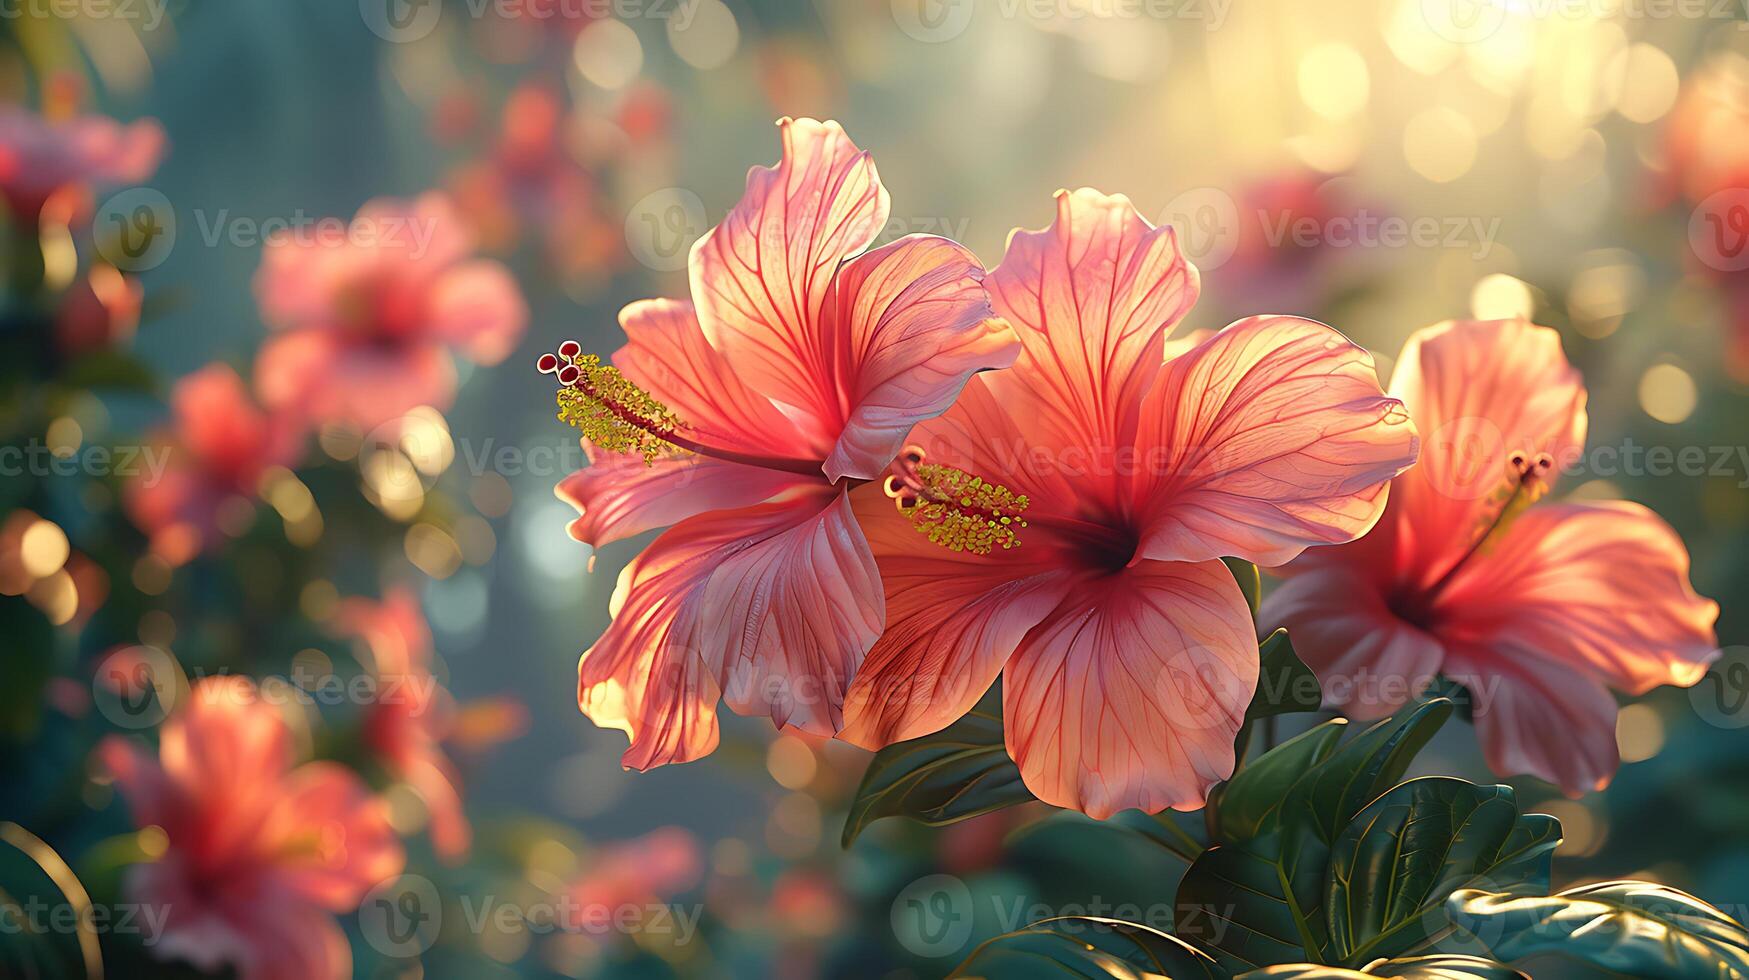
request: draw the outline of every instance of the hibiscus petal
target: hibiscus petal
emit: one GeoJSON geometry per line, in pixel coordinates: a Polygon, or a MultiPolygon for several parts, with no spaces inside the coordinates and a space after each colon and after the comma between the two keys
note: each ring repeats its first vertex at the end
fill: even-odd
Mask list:
{"type": "Polygon", "coordinates": [[[1287,628],[1298,657],[1320,678],[1326,703],[1353,719],[1373,719],[1388,715],[1417,695],[1439,673],[1445,654],[1438,640],[1395,615],[1367,571],[1341,562],[1315,566],[1284,581],[1265,599],[1257,620],[1268,630],[1287,628]]]}
{"type": "Polygon", "coordinates": [[[234,369],[224,363],[213,363],[177,380],[170,399],[176,418],[177,435],[185,448],[201,459],[206,468],[217,478],[243,477],[260,468],[259,460],[270,451],[268,421],[249,398],[244,382],[234,369]]]}
{"type": "Polygon", "coordinates": [[[277,881],[294,895],[335,912],[351,911],[374,885],[400,873],[406,856],[390,823],[385,802],[371,793],[356,774],[335,762],[311,762],[296,769],[279,785],[276,806],[259,830],[261,847],[267,852],[277,881]]]}
{"type": "Polygon", "coordinates": [[[684,599],[711,573],[714,551],[728,542],[695,535],[670,539],[671,532],[660,537],[622,572],[610,604],[612,623],[579,659],[579,709],[598,726],[625,731],[631,742],[622,756],[622,766],[642,771],[661,765],[691,761],[713,752],[719,739],[715,708],[721,694],[713,671],[704,664],[699,650],[677,623],[684,599]]]}
{"type": "Polygon", "coordinates": [[[446,861],[455,862],[465,859],[471,847],[472,828],[467,816],[453,765],[437,749],[432,748],[416,759],[403,775],[408,784],[416,791],[424,804],[429,818],[429,832],[434,851],[446,861]]]}
{"type": "Polygon", "coordinates": [[[1416,460],[1417,433],[1401,403],[1381,394],[1371,356],[1326,325],[1293,317],[1253,317],[1236,323],[1167,363],[1144,401],[1136,447],[1136,505],[1144,532],[1139,556],[1160,560],[1197,561],[1232,555],[1268,566],[1284,564],[1308,546],[1348,542],[1368,531],[1384,511],[1388,482],[1416,460]]]}
{"type": "MultiPolygon", "coordinates": [[[[808,449],[794,425],[766,398],[745,385],[726,359],[706,342],[690,302],[646,299],[624,307],[619,317],[629,342],[614,355],[614,363],[626,377],[665,405],[686,423],[689,438],[737,453],[790,458],[808,449]]],[[[591,465],[563,479],[556,494],[580,512],[570,527],[571,536],[596,547],[713,510],[754,505],[804,481],[796,474],[685,453],[647,463],[641,454],[618,454],[590,451],[591,465]]]]}
{"type": "Polygon", "coordinates": [[[1446,630],[1507,660],[1539,655],[1636,697],[1660,685],[1693,686],[1719,654],[1714,627],[1720,607],[1691,589],[1687,550],[1670,525],[1642,506],[1624,501],[1536,506],[1522,514],[1500,539],[1468,561],[1442,592],[1432,613],[1446,630]]]}
{"type": "Polygon", "coordinates": [[[1571,463],[1583,445],[1587,422],[1586,393],[1579,373],[1566,361],[1556,331],[1521,320],[1448,322],[1416,332],[1404,347],[1391,382],[1390,393],[1403,401],[1425,442],[1419,463],[1395,483],[1388,532],[1405,541],[1425,585],[1436,580],[1466,552],[1498,510],[1497,491],[1506,485],[1512,453],[1547,453],[1558,466],[1571,463]]]}
{"type": "Polygon", "coordinates": [[[983,287],[984,269],[972,253],[945,238],[918,235],[904,238],[846,262],[834,281],[822,337],[828,352],[825,361],[848,414],[824,468],[827,479],[876,479],[898,453],[915,423],[946,411],[969,378],[978,371],[1010,366],[1020,351],[1013,330],[993,313],[983,287]]]}
{"type": "MultiPolygon", "coordinates": [[[[769,715],[775,724],[826,737],[841,730],[844,695],[865,654],[880,634],[886,616],[879,573],[846,494],[833,491],[822,507],[822,494],[812,494],[731,513],[725,521],[741,538],[715,555],[716,567],[687,605],[706,662],[718,665],[726,702],[740,715],[769,715]]],[[[715,520],[712,514],[687,523],[692,526],[715,520]]],[[[670,533],[699,530],[683,524],[670,533]]]]}
{"type": "Polygon", "coordinates": [[[1203,805],[1210,786],[1231,775],[1235,760],[1233,743],[1258,679],[1258,650],[1248,606],[1233,577],[1222,563],[1144,562],[1119,573],[1086,581],[1028,636],[1003,673],[1007,747],[1019,766],[1026,785],[1039,799],[1102,819],[1124,808],[1192,810],[1203,805]]]}
{"type": "Polygon", "coordinates": [[[574,539],[597,547],[711,511],[754,505],[802,482],[796,475],[697,456],[678,456],[647,463],[642,456],[591,452],[592,464],[565,477],[556,487],[557,496],[574,507],[580,515],[568,527],[574,539]]]}
{"type": "Polygon", "coordinates": [[[321,910],[289,898],[266,898],[253,903],[239,903],[230,915],[245,953],[237,958],[238,980],[341,980],[353,976],[351,950],[347,937],[332,917],[321,910]]]}
{"type": "Polygon", "coordinates": [[[1620,764],[1616,733],[1617,703],[1604,685],[1564,664],[1535,655],[1503,657],[1491,650],[1456,648],[1448,658],[1445,674],[1471,690],[1476,732],[1490,769],[1500,777],[1530,774],[1559,785],[1566,794],[1575,798],[1606,787],[1620,764]]]}
{"type": "Polygon", "coordinates": [[[1123,195],[1108,196],[1086,188],[1057,194],[1057,216],[1049,230],[1013,233],[1003,260],[986,281],[997,313],[1012,323],[1025,349],[1014,369],[991,380],[1003,402],[1028,396],[1040,417],[1036,440],[1046,445],[1086,447],[1107,454],[1129,445],[1141,399],[1162,360],[1165,335],[1193,307],[1200,290],[1197,271],[1183,256],[1171,227],[1152,227],[1123,195]]]}
{"type": "Polygon", "coordinates": [[[678,524],[658,538],[623,574],[613,602],[614,621],[580,664],[580,706],[599,726],[620,728],[633,738],[623,764],[639,769],[702,757],[717,744],[715,705],[720,691],[737,713],[770,715],[776,723],[827,736],[839,730],[844,690],[885,620],[877,569],[843,494],[821,490],[739,510],[708,513],[678,524]]]}
{"type": "Polygon", "coordinates": [[[187,701],[161,729],[160,753],[165,772],[180,786],[213,793],[231,793],[243,788],[260,787],[264,793],[289,768],[293,758],[289,730],[277,710],[263,699],[251,680],[244,677],[224,676],[203,679],[190,690],[187,701]]]}
{"type": "Polygon", "coordinates": [[[528,315],[527,307],[514,278],[502,264],[489,260],[476,260],[459,264],[443,272],[433,285],[429,299],[432,334],[457,348],[468,358],[482,365],[493,365],[501,362],[513,351],[523,335],[528,315]]]}
{"type": "Polygon", "coordinates": [[[95,750],[95,758],[108,771],[125,800],[136,825],[143,827],[155,825],[169,830],[181,816],[182,806],[177,788],[164,771],[157,758],[140,745],[121,736],[104,737],[95,750]]]}
{"type": "Polygon", "coordinates": [[[953,553],[927,540],[877,489],[865,488],[852,495],[856,516],[875,554],[886,596],[887,626],[857,673],[845,701],[842,739],[871,750],[940,730],[965,714],[986,692],[1026,633],[1054,609],[1072,584],[1038,548],[1005,553],[1000,563],[969,553],[953,553]]]}
{"type": "MultiPolygon", "coordinates": [[[[839,414],[839,396],[828,381],[830,363],[821,359],[831,349],[821,342],[822,313],[839,263],[870,245],[886,223],[890,202],[871,158],[855,146],[836,122],[781,120],[782,160],[775,168],[755,167],[749,173],[744,196],[723,222],[695,246],[689,262],[692,291],[704,333],[751,386],[813,420],[830,420],[839,414]]],[[[837,431],[817,424],[815,434],[834,439],[837,431]]]]}
{"type": "Polygon", "coordinates": [[[758,455],[795,456],[803,448],[801,432],[768,399],[749,386],[734,364],[707,341],[691,302],[655,298],[632,303],[623,308],[618,319],[629,340],[612,359],[625,376],[665,405],[687,424],[688,434],[705,444],[758,455]]]}
{"type": "Polygon", "coordinates": [[[447,352],[436,343],[417,345],[400,352],[378,352],[348,347],[344,338],[334,332],[315,328],[285,332],[269,339],[258,353],[255,368],[256,390],[264,405],[308,422],[347,421],[367,431],[397,419],[422,404],[445,411],[453,402],[456,383],[454,366],[447,352]]]}

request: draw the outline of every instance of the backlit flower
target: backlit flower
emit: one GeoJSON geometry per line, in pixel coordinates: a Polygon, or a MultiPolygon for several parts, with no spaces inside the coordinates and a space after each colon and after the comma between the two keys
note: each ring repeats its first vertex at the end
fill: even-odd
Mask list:
{"type": "Polygon", "coordinates": [[[672,524],[622,575],[611,604],[614,622],[581,659],[579,705],[599,725],[624,729],[632,739],[623,763],[637,769],[704,756],[717,744],[716,702],[821,736],[838,731],[844,690],[885,620],[874,557],[850,509],[849,486],[883,478],[915,422],[943,412],[973,372],[1011,363],[1017,349],[1012,330],[990,312],[981,267],[968,251],[945,239],[916,235],[864,252],[888,220],[888,198],[871,161],[835,123],[784,120],[782,163],[751,170],[743,200],[691,253],[692,303],[662,299],[633,303],[620,316],[629,340],[607,367],[569,342],[540,364],[559,378],[561,417],[584,430],[594,464],[563,480],[558,493],[578,509],[572,536],[595,546],[672,524]]]}
{"type": "Polygon", "coordinates": [[[1102,818],[1122,809],[1195,808],[1234,765],[1233,742],[1258,675],[1258,646],[1247,604],[1221,556],[1280,565],[1311,545],[1345,542],[1367,531],[1383,509],[1385,483],[1415,459],[1416,434],[1400,404],[1381,395],[1370,356],[1327,325],[1290,317],[1252,317],[1201,340],[1166,338],[1199,296],[1198,274],[1181,253],[1172,229],[1151,227],[1125,198],[1085,190],[1058,194],[1056,222],[1046,231],[1013,233],[1005,259],[988,280],[996,310],[1014,324],[1026,350],[1013,369],[974,379],[946,416],[917,427],[918,456],[992,477],[1027,500],[1022,547],[993,561],[929,548],[914,532],[910,488],[888,485],[902,506],[864,490],[856,504],[886,584],[888,621],[847,698],[845,738],[872,749],[939,730],[965,713],[1001,674],[1007,745],[1030,791],[1044,801],[1102,818]]]}
{"type": "Polygon", "coordinates": [[[360,639],[368,652],[370,669],[377,682],[376,695],[366,707],[362,738],[394,777],[408,784],[424,803],[429,814],[432,845],[439,855],[450,860],[464,858],[470,848],[472,831],[463,806],[457,772],[440,744],[456,721],[456,708],[448,692],[439,686],[430,669],[433,647],[431,634],[415,594],[406,587],[391,589],[380,602],[361,598],[344,600],[335,611],[334,626],[338,633],[360,639]]]}
{"type": "Polygon", "coordinates": [[[1394,481],[1386,514],[1372,534],[1352,545],[1313,551],[1283,570],[1291,575],[1268,599],[1260,617],[1266,626],[1286,626],[1300,655],[1321,676],[1327,701],[1355,718],[1371,718],[1392,712],[1438,673],[1467,685],[1474,696],[1474,723],[1489,765],[1499,775],[1532,774],[1556,783],[1572,796],[1607,785],[1618,765],[1614,689],[1636,696],[1662,684],[1693,685],[1716,654],[1713,627],[1718,609],[1689,587],[1687,551],[1672,529],[1646,508],[1627,502],[1533,504],[1550,490],[1561,468],[1576,461],[1586,431],[1585,390],[1553,330],[1514,320],[1446,323],[1417,332],[1402,352],[1391,386],[1428,439],[1419,465],[1394,481]]]}
{"type": "Polygon", "coordinates": [[[268,240],[254,285],[262,316],[276,334],[261,348],[256,365],[256,387],[266,405],[300,414],[315,423],[345,420],[367,430],[425,404],[444,411],[453,403],[456,381],[452,352],[482,364],[497,364],[514,349],[525,327],[527,311],[519,289],[506,268],[494,261],[470,258],[472,238],[445,197],[433,192],[411,202],[383,199],[366,203],[350,224],[318,223],[285,231],[268,240]]]}
{"type": "Polygon", "coordinates": [[[581,932],[603,934],[650,914],[652,907],[698,884],[705,866],[698,841],[690,832],[678,827],[660,827],[638,838],[605,844],[590,857],[585,871],[569,886],[564,906],[573,919],[564,925],[581,932]]]}
{"type": "Polygon", "coordinates": [[[155,120],[141,120],[127,125],[102,116],[91,115],[52,121],[19,106],[0,107],[0,191],[14,221],[32,228],[46,200],[57,191],[68,187],[87,188],[140,182],[150,176],[157,166],[166,146],[164,131],[155,120]]]}
{"type": "Polygon", "coordinates": [[[172,424],[150,448],[131,462],[135,471],[126,485],[123,502],[132,521],[149,536],[152,551],[173,565],[183,563],[219,541],[252,513],[263,475],[272,467],[292,467],[302,455],[305,433],[300,423],[282,412],[266,412],[254,404],[242,379],[227,365],[214,363],[180,379],[171,392],[172,424]]]}
{"type": "Polygon", "coordinates": [[[371,886],[400,872],[404,857],[382,804],[351,771],[326,761],[294,765],[291,735],[283,719],[246,677],[223,677],[199,681],[184,706],[163,725],[157,754],[122,736],[107,737],[97,748],[98,762],[112,774],[138,826],[161,832],[164,851],[156,860],[134,866],[127,884],[129,898],[163,917],[163,933],[151,951],[162,959],[187,961],[210,973],[230,966],[241,980],[325,980],[352,976],[350,944],[333,915],[353,911],[371,886]]]}

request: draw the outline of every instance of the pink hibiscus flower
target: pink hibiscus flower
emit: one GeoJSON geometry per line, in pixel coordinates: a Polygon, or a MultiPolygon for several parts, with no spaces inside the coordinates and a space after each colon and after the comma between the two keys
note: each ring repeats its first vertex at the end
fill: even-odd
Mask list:
{"type": "Polygon", "coordinates": [[[689,832],[679,827],[662,827],[634,839],[605,844],[568,890],[566,906],[573,918],[564,925],[574,930],[597,934],[613,932],[623,921],[638,921],[635,916],[698,884],[703,872],[703,860],[697,839],[689,832]]]}
{"type": "Polygon", "coordinates": [[[1564,358],[1557,332],[1522,321],[1444,323],[1415,334],[1402,352],[1391,386],[1429,440],[1419,465],[1395,480],[1386,514],[1375,531],[1356,544],[1309,553],[1283,571],[1292,575],[1264,603],[1262,622],[1288,628],[1298,652],[1323,680],[1327,702],[1360,719],[1381,716],[1399,707],[1438,673],[1463,683],[1474,693],[1476,729],[1489,765],[1498,775],[1534,774],[1575,795],[1607,785],[1618,765],[1613,688],[1638,696],[1661,684],[1693,685],[1715,655],[1716,604],[1691,591],[1686,550],[1671,528],[1648,510],[1632,503],[1565,503],[1526,508],[1550,489],[1562,465],[1573,463],[1584,444],[1586,393],[1578,373],[1564,358]]]}
{"type": "Polygon", "coordinates": [[[247,678],[225,677],[199,681],[183,707],[162,728],[157,756],[120,735],[107,738],[97,747],[97,760],[114,776],[138,826],[159,828],[168,845],[161,858],[133,868],[127,887],[130,899],[162,912],[165,928],[153,951],[164,960],[186,960],[209,972],[232,966],[242,980],[316,980],[351,976],[350,947],[333,914],[352,911],[373,885],[400,872],[404,854],[390,827],[385,807],[351,771],[332,763],[312,762],[295,767],[290,730],[247,678]]]}
{"type": "Polygon", "coordinates": [[[46,201],[61,188],[125,184],[143,181],[156,169],[166,146],[165,133],[156,121],[147,119],[125,125],[106,117],[91,115],[52,121],[19,106],[0,107],[0,191],[15,221],[33,227],[46,201]]]}
{"type": "Polygon", "coordinates": [[[228,366],[216,362],[178,380],[170,396],[174,423],[158,440],[163,472],[155,471],[150,454],[140,461],[140,472],[129,480],[123,500],[131,520],[149,536],[152,552],[174,565],[181,564],[222,539],[228,513],[251,513],[263,474],[272,466],[293,467],[302,456],[305,432],[299,422],[283,413],[264,412],[252,402],[242,379],[228,366]]]}
{"type": "Polygon", "coordinates": [[[945,417],[918,427],[919,460],[942,460],[995,479],[1027,500],[1023,547],[996,562],[932,550],[909,525],[928,515],[927,491],[905,481],[886,487],[902,507],[876,493],[859,494],[856,511],[873,545],[887,593],[888,624],[849,691],[843,737],[870,749],[931,733],[961,717],[1002,674],[1007,747],[1037,798],[1102,818],[1122,809],[1195,808],[1234,765],[1233,741],[1257,681],[1258,647],[1248,606],[1221,556],[1280,565],[1311,545],[1349,541],[1369,529],[1384,507],[1385,483],[1415,459],[1417,435],[1399,403],[1381,395],[1370,356],[1327,325],[1290,317],[1246,318],[1200,341],[1166,339],[1199,295],[1199,280],[1171,229],[1150,227],[1126,198],[1084,190],[1058,194],[1056,222],[1046,231],[1013,233],[1004,260],[988,279],[996,310],[1016,326],[1026,351],[1012,370],[975,379],[945,417]]]}
{"type": "Polygon", "coordinates": [[[412,202],[383,199],[366,203],[343,233],[337,225],[321,224],[276,235],[268,243],[254,285],[264,321],[277,332],[260,350],[256,368],[256,387],[266,405],[295,412],[314,422],[346,421],[368,430],[423,404],[444,410],[453,403],[456,381],[451,352],[456,350],[480,364],[497,364],[513,350],[523,331],[528,311],[509,271],[495,261],[468,258],[474,243],[446,197],[432,192],[412,202]]]}
{"type": "Polygon", "coordinates": [[[623,250],[623,232],[602,219],[602,201],[592,176],[567,148],[567,108],[558,95],[546,86],[525,84],[514,91],[503,106],[501,131],[489,157],[459,169],[449,181],[456,203],[468,212],[486,245],[501,250],[513,247],[517,238],[532,229],[543,238],[548,255],[558,268],[570,272],[588,268],[595,275],[608,275],[607,263],[623,250]]]}
{"type": "Polygon", "coordinates": [[[416,595],[407,587],[392,588],[381,602],[358,598],[342,601],[335,613],[334,626],[341,635],[356,637],[368,648],[373,673],[379,683],[379,696],[366,708],[363,741],[384,763],[393,776],[411,786],[427,806],[433,848],[448,861],[465,857],[471,845],[471,826],[465,814],[457,772],[440,744],[455,723],[455,707],[448,692],[439,687],[429,668],[434,644],[416,595]]]}
{"type": "Polygon", "coordinates": [[[887,221],[889,203],[872,162],[835,123],[783,120],[780,165],[751,170],[743,200],[691,253],[692,303],[660,299],[634,303],[620,314],[629,342],[606,368],[568,342],[540,366],[559,375],[561,414],[593,440],[592,465],[563,480],[557,492],[579,510],[571,535],[595,546],[672,524],[622,575],[612,602],[613,624],[580,660],[579,705],[599,726],[621,728],[632,738],[623,764],[638,769],[701,757],[717,744],[716,702],[821,736],[838,731],[844,690],[886,618],[874,559],[851,511],[848,487],[885,475],[914,423],[944,411],[973,372],[1009,364],[1018,350],[1012,330],[990,311],[976,257],[953,242],[919,234],[864,252],[887,221]]]}

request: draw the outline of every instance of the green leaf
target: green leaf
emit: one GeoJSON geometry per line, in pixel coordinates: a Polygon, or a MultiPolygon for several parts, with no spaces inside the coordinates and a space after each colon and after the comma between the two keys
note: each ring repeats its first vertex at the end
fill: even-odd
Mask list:
{"type": "Polygon", "coordinates": [[[1222,560],[1233,576],[1246,600],[1254,619],[1260,607],[1261,582],[1259,570],[1255,564],[1238,558],[1223,558],[1222,560]]]}
{"type": "Polygon", "coordinates": [[[1336,718],[1291,739],[1247,765],[1216,790],[1211,803],[1213,831],[1217,839],[1229,843],[1241,843],[1257,836],[1282,805],[1290,787],[1331,755],[1347,725],[1346,721],[1336,718]]]}
{"type": "Polygon", "coordinates": [[[1135,977],[1138,973],[1181,980],[1224,980],[1225,975],[1211,958],[1181,940],[1142,925],[1110,919],[1087,917],[1062,917],[1039,921],[1015,932],[993,938],[978,947],[950,976],[954,978],[1054,978],[1135,977]]]}
{"type": "Polygon", "coordinates": [[[1316,675],[1299,659],[1285,630],[1279,629],[1260,643],[1260,665],[1257,686],[1235,741],[1235,758],[1243,758],[1256,724],[1263,719],[1284,714],[1312,712],[1322,708],[1322,691],[1316,675]]]}
{"type": "Polygon", "coordinates": [[[1503,964],[1475,957],[1445,954],[1413,958],[1377,961],[1360,970],[1309,964],[1281,965],[1241,974],[1235,980],[1361,980],[1371,978],[1400,978],[1404,980],[1530,980],[1526,975],[1503,964]]]}
{"type": "Polygon", "coordinates": [[[901,816],[936,827],[1035,799],[1023,784],[1018,768],[1006,752],[1001,715],[978,707],[947,728],[932,734],[881,749],[870,763],[852,803],[842,835],[842,844],[847,849],[869,824],[884,817],[901,816]]]}
{"type": "Polygon", "coordinates": [[[1639,881],[1614,881],[1574,888],[1548,897],[1526,897],[1475,890],[1461,891],[1450,897],[1446,907],[1455,925],[1477,937],[1499,958],[1510,961],[1546,953],[1559,953],[1604,970],[1655,980],[1742,980],[1749,977],[1749,931],[1718,909],[1690,895],[1661,884],[1639,881]]]}
{"type": "Polygon", "coordinates": [[[54,627],[42,613],[21,597],[0,597],[0,647],[0,674],[5,680],[0,686],[0,739],[27,740],[36,732],[45,700],[42,692],[50,677],[55,657],[56,638],[54,627]]]}
{"type": "Polygon", "coordinates": [[[1307,959],[1306,950],[1320,945],[1310,931],[1313,916],[1299,904],[1295,894],[1317,895],[1322,882],[1321,867],[1308,881],[1291,882],[1276,850],[1249,846],[1218,846],[1210,848],[1189,867],[1180,883],[1174,904],[1179,934],[1210,954],[1229,972],[1307,959]]]}
{"type": "Polygon", "coordinates": [[[150,368],[142,361],[125,351],[109,349],[84,354],[70,364],[62,380],[70,387],[120,390],[150,394],[156,390],[156,379],[150,368]]]}
{"type": "Polygon", "coordinates": [[[1278,629],[1260,644],[1260,674],[1257,694],[1247,711],[1246,722],[1275,715],[1318,711],[1322,706],[1322,690],[1315,674],[1296,654],[1286,630],[1278,629]]]}
{"type": "Polygon", "coordinates": [[[1321,918],[1331,846],[1356,813],[1400,779],[1415,754],[1452,713],[1450,701],[1437,700],[1414,705],[1332,750],[1323,742],[1342,730],[1340,724],[1321,726],[1261,757],[1237,777],[1218,800],[1220,810],[1237,807],[1231,815],[1217,811],[1217,837],[1228,843],[1211,848],[1194,862],[1179,885],[1176,906],[1208,918],[1207,936],[1189,936],[1231,971],[1324,958],[1328,937],[1321,918]],[[1263,767],[1255,788],[1247,785],[1246,773],[1263,767]],[[1300,774],[1289,782],[1285,779],[1296,767],[1300,774]],[[1282,800],[1279,806],[1268,805],[1271,797],[1282,800]]]}
{"type": "Polygon", "coordinates": [[[1331,959],[1351,966],[1416,949],[1449,925],[1442,910],[1445,899],[1456,890],[1484,886],[1506,890],[1525,884],[1539,894],[1548,888],[1553,852],[1560,841],[1559,823],[1546,815],[1520,815],[1512,790],[1505,786],[1480,786],[1449,777],[1430,777],[1402,783],[1364,808],[1342,833],[1331,854],[1325,910],[1331,959]]]}
{"type": "Polygon", "coordinates": [[[1417,703],[1384,720],[1340,748],[1296,785],[1282,808],[1281,819],[1310,829],[1319,841],[1329,845],[1359,810],[1399,781],[1414,758],[1452,714],[1453,704],[1444,698],[1417,703]]]}

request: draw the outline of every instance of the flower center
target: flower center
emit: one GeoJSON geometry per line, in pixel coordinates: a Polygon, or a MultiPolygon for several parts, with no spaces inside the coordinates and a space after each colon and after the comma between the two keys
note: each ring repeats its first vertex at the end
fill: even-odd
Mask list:
{"type": "Polygon", "coordinates": [[[997,548],[1011,549],[1021,544],[1016,531],[1028,525],[1022,515],[1030,503],[1028,497],[953,467],[925,462],[924,450],[910,445],[893,461],[882,488],[898,509],[929,540],[952,551],[988,554],[997,548]]]}
{"type": "MultiPolygon", "coordinates": [[[[557,379],[558,418],[581,431],[585,440],[611,453],[641,455],[648,466],[660,459],[691,454],[808,477],[824,482],[823,461],[754,455],[709,444],[669,408],[595,355],[585,355],[576,341],[564,341],[554,353],[542,354],[536,369],[557,379]]],[[[1021,515],[1029,505],[1028,497],[958,469],[925,462],[923,450],[908,446],[890,466],[882,488],[911,523],[933,542],[955,552],[986,554],[997,548],[1008,549],[1019,546],[1017,530],[1028,525],[1021,515]]],[[[843,489],[852,489],[870,481],[847,478],[843,489]]]]}
{"type": "Polygon", "coordinates": [[[1460,570],[1475,556],[1494,545],[1526,509],[1544,496],[1549,490],[1548,474],[1554,469],[1554,459],[1547,453],[1528,454],[1519,450],[1508,458],[1508,477],[1490,496],[1490,515],[1482,521],[1472,545],[1433,584],[1423,589],[1406,590],[1391,598],[1390,606],[1404,619],[1422,626],[1429,625],[1436,601],[1460,570]]]}

